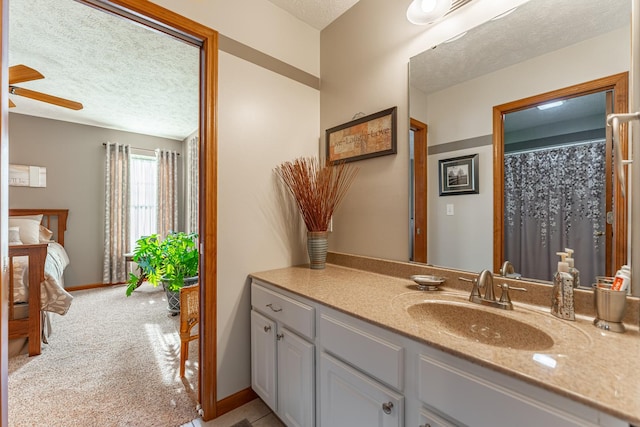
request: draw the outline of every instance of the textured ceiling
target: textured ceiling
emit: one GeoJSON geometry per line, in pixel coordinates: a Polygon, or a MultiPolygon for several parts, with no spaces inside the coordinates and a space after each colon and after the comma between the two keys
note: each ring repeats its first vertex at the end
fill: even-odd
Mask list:
{"type": "MultiPolygon", "coordinates": [[[[198,128],[199,49],[72,0],[11,0],[9,19],[9,65],[23,64],[35,69],[44,75],[44,79],[21,83],[17,86],[80,102],[85,106],[81,111],[75,111],[14,95],[9,97],[16,105],[10,112],[85,124],[181,140],[198,128]]],[[[319,30],[323,28],[355,4],[358,0],[268,0],[272,3],[319,30]]]]}
{"type": "MultiPolygon", "coordinates": [[[[574,0],[563,2],[556,0],[530,0],[511,14],[501,19],[483,24],[471,30],[461,38],[426,51],[410,60],[410,85],[428,94],[548,52],[553,51],[628,25],[630,21],[631,2],[627,0],[574,0]]],[[[543,111],[533,108],[510,117],[510,129],[515,131],[599,114],[604,117],[604,104],[593,97],[572,98],[561,107],[543,111]]]]}
{"type": "Polygon", "coordinates": [[[273,4],[287,11],[300,20],[319,30],[323,29],[360,0],[268,0],[273,4]]]}
{"type": "MultiPolygon", "coordinates": [[[[9,20],[9,65],[24,64],[41,72],[45,79],[22,83],[18,86],[81,102],[84,110],[74,111],[18,96],[10,96],[16,106],[11,112],[38,116],[177,139],[183,139],[198,128],[198,49],[169,37],[71,0],[11,0],[9,20]]],[[[411,83],[427,93],[495,70],[628,24],[629,20],[629,0],[576,0],[568,1],[546,0],[531,0],[508,17],[479,26],[457,41],[432,49],[411,60],[411,83]]],[[[316,29],[322,29],[355,4],[358,0],[268,0],[316,29]]]]}
{"type": "Polygon", "coordinates": [[[11,0],[9,20],[9,65],[24,64],[44,74],[44,79],[21,83],[17,86],[81,102],[85,109],[75,111],[14,95],[9,97],[16,105],[10,112],[50,118],[182,140],[198,128],[199,52],[197,48],[71,0],[11,0]]]}
{"type": "Polygon", "coordinates": [[[449,43],[444,43],[412,58],[410,62],[410,73],[411,85],[428,94],[542,54],[556,50],[630,24],[630,0],[573,0],[569,1],[547,0],[531,0],[506,17],[483,24],[471,30],[461,38],[449,43]]]}

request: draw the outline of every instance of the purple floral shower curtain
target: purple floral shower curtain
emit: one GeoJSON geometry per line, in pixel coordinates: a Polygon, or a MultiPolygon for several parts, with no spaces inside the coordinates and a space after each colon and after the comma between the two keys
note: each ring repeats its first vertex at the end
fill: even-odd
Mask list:
{"type": "Polygon", "coordinates": [[[559,259],[556,253],[568,247],[575,250],[575,263],[581,274],[581,286],[590,286],[598,275],[604,275],[605,259],[605,140],[599,140],[567,146],[505,154],[504,166],[505,178],[504,198],[505,206],[505,259],[512,262],[517,272],[524,277],[551,281],[559,259]]]}

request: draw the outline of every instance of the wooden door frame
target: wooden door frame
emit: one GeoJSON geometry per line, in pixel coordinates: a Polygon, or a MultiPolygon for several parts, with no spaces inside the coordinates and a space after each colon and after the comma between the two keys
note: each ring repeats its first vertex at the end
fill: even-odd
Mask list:
{"type": "MultiPolygon", "coordinates": [[[[504,119],[505,114],[530,108],[557,99],[565,99],[610,90],[614,90],[614,113],[628,113],[628,86],[629,72],[624,72],[519,100],[493,107],[493,136],[494,196],[494,205],[493,220],[494,226],[493,243],[493,264],[494,272],[498,273],[504,260],[504,119]]],[[[615,229],[607,228],[607,239],[612,239],[612,247],[606,267],[607,275],[611,276],[619,266],[626,264],[627,256],[627,217],[626,200],[622,198],[620,182],[616,181],[614,188],[613,200],[606,200],[607,211],[613,210],[614,216],[615,229]]],[[[620,142],[623,158],[628,158],[628,141],[627,124],[622,124],[620,135],[620,142]]],[[[611,165],[606,164],[607,188],[611,188],[611,165]]],[[[611,130],[607,128],[608,135],[611,130]]],[[[624,183],[627,188],[629,183],[624,183]]]]}
{"type": "MultiPolygon", "coordinates": [[[[204,421],[217,417],[217,334],[216,330],[217,302],[217,127],[218,33],[207,27],[148,1],[136,0],[79,0],[83,3],[146,26],[199,47],[200,51],[199,124],[199,147],[200,151],[199,184],[200,214],[199,219],[200,241],[200,278],[199,373],[198,380],[199,398],[202,408],[204,421]]],[[[7,169],[8,137],[7,133],[8,111],[8,91],[1,91],[0,100],[0,161],[3,165],[0,183],[0,223],[1,227],[0,256],[4,265],[8,253],[6,224],[8,220],[8,180],[7,169]]],[[[7,300],[6,287],[2,286],[0,301],[0,342],[1,346],[0,375],[0,426],[8,426],[7,405],[7,384],[8,380],[7,359],[7,300]]],[[[8,87],[8,0],[0,0],[0,56],[2,60],[0,71],[0,81],[3,87],[8,87]]],[[[6,283],[7,273],[2,272],[2,284],[6,283]]]]}
{"type": "MultiPolygon", "coordinates": [[[[0,97],[0,260],[1,264],[0,309],[0,426],[4,427],[8,426],[8,299],[8,288],[7,284],[9,279],[8,252],[8,128],[8,90],[0,90],[0,97]]],[[[0,59],[2,66],[0,66],[0,87],[7,88],[9,83],[8,72],[8,0],[0,0],[0,59]]]]}
{"type": "Polygon", "coordinates": [[[410,131],[414,131],[414,140],[413,149],[414,155],[413,194],[414,224],[412,232],[413,246],[413,250],[411,256],[411,261],[418,262],[427,263],[427,205],[428,201],[427,194],[427,125],[415,119],[410,118],[410,131]],[[418,248],[424,248],[420,252],[418,248]]]}

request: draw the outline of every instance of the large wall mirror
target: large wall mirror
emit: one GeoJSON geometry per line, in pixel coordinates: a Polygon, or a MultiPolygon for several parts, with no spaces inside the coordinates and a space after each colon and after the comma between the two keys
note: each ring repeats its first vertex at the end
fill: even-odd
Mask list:
{"type": "MultiPolygon", "coordinates": [[[[410,114],[412,121],[427,124],[426,203],[414,203],[411,214],[413,254],[417,253],[415,234],[426,235],[426,260],[428,264],[473,271],[492,267],[496,272],[508,253],[525,278],[549,281],[556,264],[546,261],[544,267],[529,265],[528,260],[540,258],[541,246],[550,243],[547,251],[553,254],[571,245],[576,252],[576,267],[584,265],[583,284],[588,286],[597,275],[610,274],[626,260],[626,199],[612,204],[617,191],[610,175],[611,151],[606,142],[606,113],[626,111],[627,82],[630,59],[631,0],[579,0],[568,2],[549,0],[531,0],[509,13],[491,20],[443,44],[431,48],[410,59],[410,114]],[[585,178],[601,172],[600,187],[582,191],[574,207],[584,213],[577,205],[597,205],[597,219],[574,227],[574,236],[552,242],[542,233],[550,230],[547,224],[532,231],[534,246],[522,253],[507,252],[514,242],[505,242],[505,200],[512,204],[514,192],[521,193],[524,185],[513,180],[522,172],[511,173],[506,184],[504,174],[494,183],[495,152],[504,161],[506,152],[511,163],[535,156],[566,156],[566,163],[592,156],[593,161],[585,161],[590,172],[570,175],[582,185],[585,178]],[[438,174],[440,165],[451,159],[478,154],[478,194],[440,195],[438,174]],[[540,110],[556,98],[565,102],[560,108],[540,110]],[[499,114],[500,126],[496,126],[493,108],[498,106],[506,108],[499,114]],[[426,212],[426,227],[416,223],[426,212]],[[497,139],[494,128],[502,134],[497,139]],[[504,143],[513,144],[505,150],[504,143]]],[[[412,153],[411,182],[420,174],[418,163],[414,166],[412,153]]],[[[561,230],[567,224],[553,225],[561,230]]],[[[546,181],[550,171],[543,171],[546,181]]]]}

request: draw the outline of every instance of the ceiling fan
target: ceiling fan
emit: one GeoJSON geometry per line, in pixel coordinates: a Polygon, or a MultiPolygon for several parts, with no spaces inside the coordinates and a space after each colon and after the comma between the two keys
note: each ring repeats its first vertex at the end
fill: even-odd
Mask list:
{"type": "MultiPolygon", "coordinates": [[[[17,95],[48,103],[75,110],[80,110],[84,107],[81,103],[35,91],[15,86],[15,84],[45,78],[42,74],[34,69],[24,65],[17,65],[9,67],[9,93],[12,95],[17,95]]],[[[15,107],[15,104],[10,98],[9,103],[9,107],[15,107]]]]}

